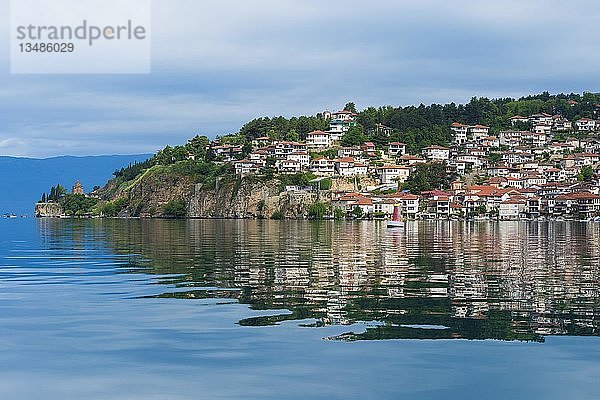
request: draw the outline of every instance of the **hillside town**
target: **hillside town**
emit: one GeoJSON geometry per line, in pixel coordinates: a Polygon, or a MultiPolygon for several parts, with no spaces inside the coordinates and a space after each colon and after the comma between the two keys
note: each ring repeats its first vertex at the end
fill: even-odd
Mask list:
{"type": "MultiPolygon", "coordinates": [[[[447,127],[454,139],[449,147],[433,145],[422,148],[420,154],[409,154],[406,144],[393,141],[381,148],[370,142],[348,147],[340,146],[341,138],[357,124],[355,112],[344,110],[322,113],[329,122],[329,129],[309,132],[305,141],[277,140],[267,136],[254,138],[251,151],[245,157],[242,146],[223,144],[217,139],[209,144],[210,149],[221,163],[230,163],[238,175],[245,176],[261,173],[269,166],[282,175],[308,173],[314,175],[316,180],[345,178],[356,183],[353,190],[331,193],[331,206],[348,214],[353,213],[364,218],[389,217],[396,203],[406,219],[461,219],[465,218],[510,220],[525,219],[552,219],[589,220],[600,219],[600,120],[587,118],[570,121],[562,116],[540,113],[527,116],[516,115],[510,118],[510,129],[493,133],[487,125],[468,125],[456,122],[447,127]],[[421,165],[441,165],[453,180],[445,187],[413,193],[402,187],[421,165]]],[[[378,134],[391,135],[392,129],[378,123],[374,128],[378,134]]],[[[287,187],[288,191],[311,191],[313,187],[287,187]]],[[[596,104],[594,115],[600,117],[600,104],[596,104]]]]}

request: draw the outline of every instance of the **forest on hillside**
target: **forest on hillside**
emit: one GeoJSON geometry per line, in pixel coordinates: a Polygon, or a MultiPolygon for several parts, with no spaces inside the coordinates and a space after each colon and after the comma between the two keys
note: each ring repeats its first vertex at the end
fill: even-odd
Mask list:
{"type": "MultiPolygon", "coordinates": [[[[453,138],[449,127],[452,122],[460,122],[466,124],[481,124],[491,127],[491,133],[511,128],[509,118],[516,115],[528,116],[537,113],[559,114],[572,121],[585,117],[590,118],[598,117],[598,105],[600,105],[600,93],[568,94],[552,95],[546,92],[538,95],[533,95],[517,99],[511,98],[490,99],[483,97],[473,97],[468,104],[449,103],[444,105],[438,104],[398,107],[391,106],[369,107],[361,111],[356,110],[354,103],[348,103],[344,109],[357,112],[358,132],[364,134],[364,139],[372,141],[378,146],[382,146],[392,141],[399,141],[407,144],[409,150],[418,151],[422,148],[431,145],[448,145],[453,138]],[[391,136],[375,132],[376,124],[382,124],[394,130],[391,136]]],[[[236,137],[238,141],[244,141],[267,135],[276,138],[290,140],[304,140],[309,132],[319,129],[323,130],[327,128],[327,122],[321,113],[314,116],[307,116],[287,118],[281,117],[264,117],[255,119],[245,124],[236,137]]]]}
{"type": "MultiPolygon", "coordinates": [[[[380,150],[393,141],[405,143],[410,154],[418,153],[424,147],[432,145],[448,146],[452,141],[451,123],[482,124],[490,127],[492,134],[511,127],[509,118],[516,115],[528,116],[537,113],[559,114],[572,121],[585,117],[592,118],[600,118],[600,93],[568,94],[552,95],[546,92],[541,94],[524,97],[518,99],[508,98],[490,99],[483,97],[474,97],[466,104],[458,104],[453,103],[398,107],[389,106],[371,107],[359,111],[351,101],[343,109],[357,113],[357,126],[351,128],[340,141],[343,146],[357,145],[365,141],[373,141],[380,150]],[[382,124],[392,129],[391,135],[375,130],[377,124],[382,124]]],[[[114,172],[115,177],[128,181],[153,166],[169,166],[188,159],[191,154],[196,161],[177,165],[178,172],[200,176],[210,179],[228,172],[228,165],[215,165],[215,155],[207,148],[210,141],[207,136],[197,135],[184,145],[164,148],[146,162],[133,164],[114,172]]],[[[268,136],[274,139],[295,141],[304,140],[309,132],[327,129],[329,122],[322,113],[313,116],[285,117],[260,117],[248,122],[236,133],[216,138],[223,144],[234,144],[242,147],[243,151],[240,157],[246,157],[252,149],[251,141],[257,137],[268,136]]]]}

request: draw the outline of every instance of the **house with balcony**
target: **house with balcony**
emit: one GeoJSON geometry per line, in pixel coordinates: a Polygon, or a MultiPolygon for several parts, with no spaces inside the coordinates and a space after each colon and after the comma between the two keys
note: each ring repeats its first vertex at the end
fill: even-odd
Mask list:
{"type": "Polygon", "coordinates": [[[574,128],[572,122],[565,118],[561,116],[553,116],[552,129],[552,131],[557,132],[565,132],[570,131],[574,128]]]}
{"type": "Polygon", "coordinates": [[[278,162],[276,166],[280,174],[295,174],[300,173],[302,169],[302,165],[298,161],[288,160],[283,160],[278,162]]]}
{"type": "Polygon", "coordinates": [[[332,160],[323,157],[319,157],[311,161],[309,170],[316,175],[325,176],[331,176],[335,174],[335,162],[332,160]]]}
{"type": "Polygon", "coordinates": [[[303,168],[307,168],[310,164],[310,157],[308,153],[304,151],[297,151],[291,153],[287,155],[287,160],[292,161],[298,162],[301,166],[303,168]]]}
{"type": "Polygon", "coordinates": [[[322,149],[326,149],[332,146],[332,142],[330,134],[322,131],[314,131],[307,134],[306,144],[309,149],[315,149],[313,150],[322,149]]]}
{"type": "Polygon", "coordinates": [[[455,122],[451,124],[451,129],[454,133],[454,142],[455,144],[460,146],[468,141],[468,130],[469,126],[456,122],[455,122]]]}
{"type": "Polygon", "coordinates": [[[597,121],[587,118],[582,118],[578,120],[577,120],[575,124],[578,131],[582,131],[589,132],[595,131],[597,128],[597,121]]]}
{"type": "Polygon", "coordinates": [[[518,124],[522,124],[527,123],[529,122],[529,118],[518,115],[516,116],[514,116],[509,119],[511,123],[512,126],[514,126],[518,124]]]}
{"type": "Polygon", "coordinates": [[[334,160],[335,164],[335,170],[337,175],[344,176],[366,176],[368,173],[368,169],[366,165],[358,162],[353,158],[349,157],[347,158],[342,158],[334,160]]]}
{"type": "Polygon", "coordinates": [[[270,155],[268,151],[264,149],[260,149],[252,152],[248,155],[250,161],[252,161],[256,163],[264,163],[269,156],[270,155]]]}
{"type": "Polygon", "coordinates": [[[532,115],[528,117],[528,119],[533,125],[540,124],[544,124],[551,125],[553,120],[553,116],[551,114],[545,113],[538,113],[532,115]]]}
{"type": "Polygon", "coordinates": [[[246,175],[255,173],[259,172],[263,165],[264,164],[259,163],[249,160],[241,160],[233,162],[235,173],[238,175],[246,175]]]}
{"type": "Polygon", "coordinates": [[[375,125],[375,130],[374,128],[375,133],[382,134],[388,136],[392,134],[393,130],[393,129],[384,125],[380,123],[379,123],[375,125]]]}
{"type": "Polygon", "coordinates": [[[412,155],[408,155],[401,156],[399,159],[400,162],[405,165],[412,166],[419,164],[422,164],[426,162],[426,160],[420,157],[412,155]]]}

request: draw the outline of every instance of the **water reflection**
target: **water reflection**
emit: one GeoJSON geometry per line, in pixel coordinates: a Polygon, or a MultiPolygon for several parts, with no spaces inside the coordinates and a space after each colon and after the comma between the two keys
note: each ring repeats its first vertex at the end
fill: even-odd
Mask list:
{"type": "Polygon", "coordinates": [[[256,221],[83,221],[43,220],[39,222],[40,235],[50,249],[68,240],[75,247],[91,240],[100,241],[117,253],[130,256],[122,269],[124,273],[142,272],[159,275],[162,283],[173,289],[158,296],[179,299],[219,298],[240,301],[257,310],[290,310],[286,313],[240,320],[241,325],[271,325],[286,320],[314,319],[312,326],[347,325],[362,321],[378,321],[361,334],[350,332],[331,339],[359,340],[412,338],[445,339],[463,338],[543,341],[544,335],[599,335],[600,228],[598,224],[505,222],[501,223],[425,222],[409,223],[405,229],[392,231],[377,223],[323,223],[256,221]]]}

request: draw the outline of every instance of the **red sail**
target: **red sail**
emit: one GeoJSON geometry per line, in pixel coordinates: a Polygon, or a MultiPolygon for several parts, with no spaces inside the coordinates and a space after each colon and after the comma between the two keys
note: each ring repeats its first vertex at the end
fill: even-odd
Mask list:
{"type": "Polygon", "coordinates": [[[393,217],[393,221],[400,221],[400,214],[399,205],[394,205],[393,217]]]}

